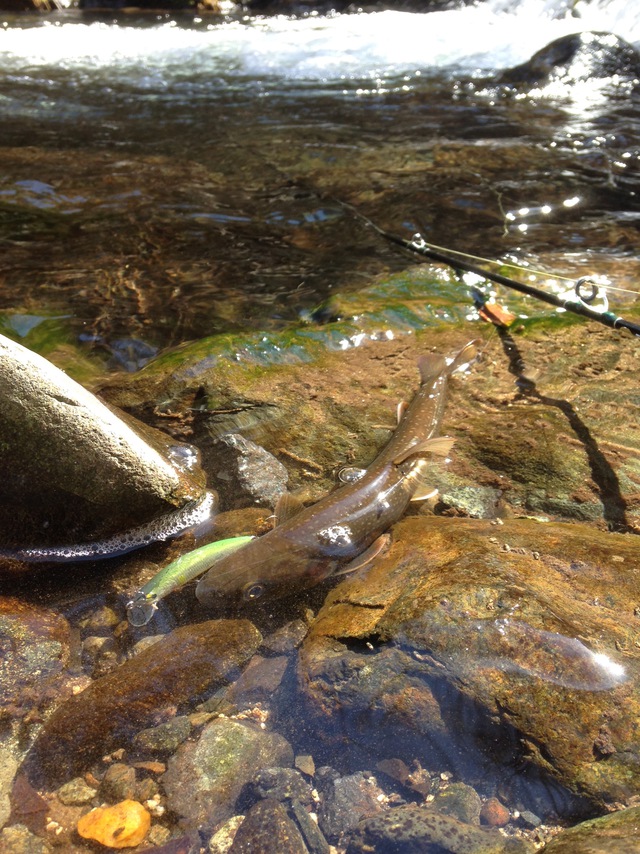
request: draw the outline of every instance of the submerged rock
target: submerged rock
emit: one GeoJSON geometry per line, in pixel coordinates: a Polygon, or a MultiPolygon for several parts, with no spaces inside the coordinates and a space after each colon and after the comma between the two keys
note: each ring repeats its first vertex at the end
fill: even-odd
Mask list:
{"type": "Polygon", "coordinates": [[[65,560],[117,554],[175,534],[207,517],[212,507],[194,449],[112,410],[48,361],[7,338],[0,336],[0,401],[3,415],[0,425],[0,567],[3,555],[20,560],[65,560]]]}
{"type": "Polygon", "coordinates": [[[573,814],[583,798],[600,806],[629,801],[640,787],[640,745],[634,725],[640,710],[638,631],[634,606],[640,599],[640,562],[635,537],[602,533],[577,524],[547,524],[517,519],[498,525],[487,521],[414,517],[394,527],[394,542],[387,555],[359,577],[348,579],[332,591],[303,644],[299,667],[301,690],[318,729],[329,738],[353,740],[380,754],[407,760],[424,755],[470,780],[492,774],[504,777],[505,768],[523,767],[521,776],[512,770],[503,782],[525,800],[540,797],[536,812],[573,814]]]}
{"type": "Polygon", "coordinates": [[[168,807],[180,816],[185,827],[206,825],[210,829],[233,816],[236,801],[245,784],[253,780],[261,769],[272,765],[291,766],[293,762],[293,750],[287,741],[279,734],[262,730],[250,724],[222,717],[214,720],[205,727],[198,741],[184,743],[169,761],[168,768],[162,780],[168,799],[168,807]]]}
{"type": "Polygon", "coordinates": [[[266,799],[257,803],[250,809],[235,835],[229,854],[298,854],[309,854],[303,838],[295,823],[290,819],[285,808],[277,800],[266,799]]]}
{"type": "Polygon", "coordinates": [[[65,618],[59,613],[8,597],[0,597],[0,648],[2,655],[2,666],[0,670],[0,720],[9,717],[21,717],[52,702],[60,691],[70,654],[70,628],[65,618]]]}
{"type": "Polygon", "coordinates": [[[451,854],[532,854],[534,847],[523,840],[514,838],[508,839],[495,830],[484,830],[422,806],[408,805],[390,810],[361,822],[347,848],[347,854],[367,854],[374,851],[378,854],[420,854],[431,850],[451,854]]]}
{"type": "Polygon", "coordinates": [[[135,847],[141,843],[149,830],[151,822],[150,814],[141,804],[136,801],[128,799],[109,807],[99,807],[84,815],[78,823],[77,829],[80,836],[98,842],[108,848],[124,848],[135,847]]]}
{"type": "Polygon", "coordinates": [[[247,620],[214,620],[177,629],[121,666],[115,671],[94,682],[80,694],[71,697],[57,709],[45,724],[25,761],[25,767],[31,779],[45,782],[68,779],[84,769],[97,757],[118,745],[127,744],[136,732],[145,728],[155,721],[159,710],[168,704],[181,704],[201,693],[226,683],[227,677],[247,662],[262,641],[259,632],[247,620]]]}
{"type": "Polygon", "coordinates": [[[640,850],[640,806],[618,811],[609,815],[583,822],[563,832],[546,845],[544,849],[545,854],[638,854],[640,850]]]}

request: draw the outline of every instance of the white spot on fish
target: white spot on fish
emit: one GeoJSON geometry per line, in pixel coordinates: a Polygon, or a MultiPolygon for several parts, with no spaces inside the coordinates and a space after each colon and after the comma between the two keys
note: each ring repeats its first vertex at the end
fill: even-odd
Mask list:
{"type": "Polygon", "coordinates": [[[319,539],[329,545],[337,547],[346,547],[353,544],[353,532],[349,526],[339,524],[320,530],[318,534],[319,539]]]}

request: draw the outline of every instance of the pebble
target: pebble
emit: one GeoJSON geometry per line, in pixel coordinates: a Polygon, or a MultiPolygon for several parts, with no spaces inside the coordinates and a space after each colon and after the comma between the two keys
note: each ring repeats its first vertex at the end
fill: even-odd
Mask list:
{"type": "Polygon", "coordinates": [[[520,818],[522,822],[528,827],[535,828],[542,824],[542,819],[530,810],[523,810],[520,814],[520,818]]]}
{"type": "Polygon", "coordinates": [[[116,848],[135,847],[141,843],[149,831],[151,822],[149,812],[135,800],[125,800],[113,806],[96,808],[82,817],[78,822],[77,829],[80,836],[96,841],[107,847],[116,848]]]}
{"type": "Polygon", "coordinates": [[[53,850],[49,844],[33,834],[24,825],[18,824],[3,829],[0,833],[0,851],[4,854],[50,854],[53,850]]]}
{"type": "Polygon", "coordinates": [[[279,801],[289,801],[296,800],[309,807],[313,802],[311,788],[302,776],[300,772],[292,768],[277,767],[261,770],[255,778],[252,788],[257,799],[270,798],[279,801]]]}
{"type": "Polygon", "coordinates": [[[441,790],[436,794],[432,805],[438,812],[455,817],[462,822],[476,825],[480,823],[481,800],[477,793],[472,787],[460,782],[451,784],[446,788],[441,790]]]}
{"type": "Polygon", "coordinates": [[[322,800],[319,812],[319,826],[329,840],[336,840],[345,832],[356,827],[361,819],[378,813],[382,808],[381,800],[386,796],[374,777],[359,772],[346,776],[340,776],[332,769],[326,767],[319,769],[316,779],[317,786],[321,790],[322,800]]]}
{"type": "Polygon", "coordinates": [[[493,797],[487,800],[482,806],[480,813],[481,822],[492,827],[503,827],[510,821],[510,812],[497,798],[493,797]]]}
{"type": "Polygon", "coordinates": [[[209,840],[208,847],[209,854],[227,854],[232,844],[238,829],[245,817],[244,815],[236,815],[227,820],[223,825],[216,830],[209,840]]]}
{"type": "Polygon", "coordinates": [[[226,696],[227,701],[239,708],[245,708],[261,701],[270,700],[280,686],[289,661],[288,657],[282,656],[271,658],[265,658],[256,654],[251,660],[243,672],[230,688],[226,696]]]}
{"type": "Polygon", "coordinates": [[[60,787],[56,793],[58,799],[62,804],[70,806],[82,805],[90,803],[97,794],[96,789],[88,785],[83,777],[76,777],[60,787]]]}
{"type": "Polygon", "coordinates": [[[99,795],[101,799],[110,803],[116,803],[120,801],[133,799],[136,795],[136,772],[134,768],[123,763],[114,763],[108,767],[100,784],[99,791],[99,795]]]}
{"type": "Polygon", "coordinates": [[[274,654],[284,654],[289,653],[296,649],[302,642],[308,633],[308,626],[305,621],[297,619],[281,627],[265,638],[263,642],[263,648],[268,651],[274,654]]]}
{"type": "Polygon", "coordinates": [[[178,746],[188,738],[191,733],[192,725],[189,716],[181,715],[157,726],[144,729],[137,733],[133,739],[134,748],[143,753],[161,753],[170,754],[174,753],[178,746]]]}
{"type": "Polygon", "coordinates": [[[300,754],[295,757],[294,763],[296,768],[304,774],[308,776],[313,777],[315,773],[315,764],[312,756],[307,754],[300,754]]]}

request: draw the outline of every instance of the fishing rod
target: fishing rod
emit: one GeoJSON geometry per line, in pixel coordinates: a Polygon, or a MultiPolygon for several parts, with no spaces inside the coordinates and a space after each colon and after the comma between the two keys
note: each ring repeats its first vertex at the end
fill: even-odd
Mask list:
{"type": "Polygon", "coordinates": [[[640,337],[640,324],[624,319],[608,309],[608,302],[605,294],[601,292],[601,286],[588,277],[581,277],[575,282],[572,294],[558,295],[549,293],[532,285],[525,284],[502,274],[491,272],[462,258],[454,258],[454,254],[464,254],[434,246],[427,243],[420,234],[415,234],[410,241],[383,229],[355,208],[340,200],[341,205],[350,211],[388,241],[400,246],[413,253],[444,264],[455,270],[470,273],[560,308],[603,324],[613,329],[626,329],[636,336],[640,337]],[[599,296],[603,301],[603,308],[595,308],[591,305],[599,296]]]}

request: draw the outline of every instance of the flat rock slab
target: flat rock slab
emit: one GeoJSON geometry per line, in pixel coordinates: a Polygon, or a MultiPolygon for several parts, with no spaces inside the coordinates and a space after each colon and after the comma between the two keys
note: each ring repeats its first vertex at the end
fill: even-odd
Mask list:
{"type": "Polygon", "coordinates": [[[185,702],[204,692],[226,684],[251,657],[261,642],[261,634],[248,620],[213,620],[177,629],[61,705],[47,721],[28,755],[24,766],[30,779],[44,785],[69,779],[87,768],[93,760],[119,745],[127,745],[135,733],[149,727],[155,720],[159,709],[185,702]]]}
{"type": "MultiPolygon", "coordinates": [[[[308,712],[318,720],[318,730],[333,739],[354,739],[382,755],[398,757],[408,762],[417,756],[440,760],[467,779],[519,764],[553,778],[570,792],[602,807],[630,800],[640,785],[640,738],[636,729],[640,710],[640,621],[634,609],[640,601],[640,554],[635,536],[602,533],[580,524],[542,523],[526,519],[492,523],[488,521],[415,516],[395,525],[390,552],[367,571],[342,583],[331,592],[302,646],[298,676],[308,712]]],[[[564,809],[576,808],[569,798],[564,809]]],[[[553,809],[562,811],[562,797],[553,809]]]]}

